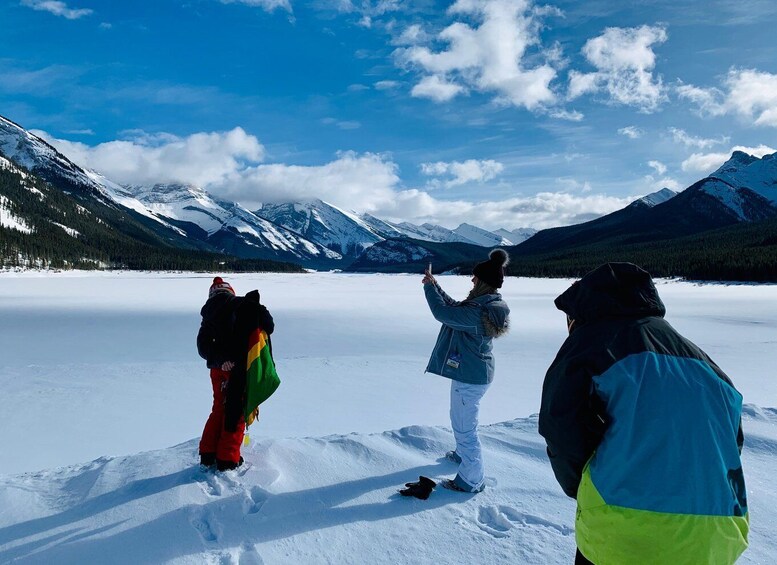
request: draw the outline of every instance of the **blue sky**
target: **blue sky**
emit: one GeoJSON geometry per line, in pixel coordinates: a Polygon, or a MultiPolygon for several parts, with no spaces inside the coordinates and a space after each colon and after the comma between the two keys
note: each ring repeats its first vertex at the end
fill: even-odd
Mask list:
{"type": "Polygon", "coordinates": [[[618,209],[632,199],[667,186],[681,190],[716,168],[736,146],[758,155],[775,152],[777,129],[777,3],[770,0],[709,1],[655,0],[627,3],[615,1],[435,0],[213,0],[112,2],[84,0],[11,0],[0,4],[0,114],[45,137],[73,159],[121,183],[189,182],[253,208],[264,202],[318,197],[340,206],[394,220],[430,221],[451,227],[465,221],[489,228],[546,227],[577,222],[618,209]]]}

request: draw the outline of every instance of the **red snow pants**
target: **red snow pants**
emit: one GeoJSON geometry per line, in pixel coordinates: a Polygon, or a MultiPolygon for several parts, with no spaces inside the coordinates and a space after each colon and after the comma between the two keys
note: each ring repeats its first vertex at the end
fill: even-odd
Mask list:
{"type": "Polygon", "coordinates": [[[240,459],[240,448],[243,441],[245,429],[245,422],[241,415],[235,431],[230,433],[224,429],[224,406],[227,384],[231,373],[214,368],[210,372],[213,390],[213,404],[211,413],[205,425],[199,447],[199,453],[215,453],[217,460],[228,461],[238,463],[240,459]]]}

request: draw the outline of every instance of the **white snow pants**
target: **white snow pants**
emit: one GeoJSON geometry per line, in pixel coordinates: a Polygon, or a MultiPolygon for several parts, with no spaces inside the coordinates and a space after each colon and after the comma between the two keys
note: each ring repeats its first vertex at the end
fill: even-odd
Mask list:
{"type": "Polygon", "coordinates": [[[453,431],[456,442],[456,453],[462,458],[458,470],[459,477],[475,489],[481,486],[484,480],[484,469],[481,451],[481,445],[477,431],[480,401],[489,387],[489,384],[481,385],[464,383],[452,380],[451,389],[450,418],[453,431]]]}

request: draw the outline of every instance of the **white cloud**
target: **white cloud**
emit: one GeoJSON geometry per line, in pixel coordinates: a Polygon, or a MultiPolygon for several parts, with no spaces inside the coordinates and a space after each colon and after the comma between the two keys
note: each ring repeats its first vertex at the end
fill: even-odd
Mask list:
{"type": "MultiPolygon", "coordinates": [[[[228,132],[199,133],[183,138],[169,134],[148,134],[138,130],[127,140],[106,142],[95,146],[52,138],[43,132],[36,132],[79,165],[98,170],[114,181],[124,184],[151,184],[159,182],[191,183],[203,187],[215,196],[237,201],[250,209],[256,209],[260,203],[320,198],[347,209],[372,213],[384,219],[421,223],[428,221],[452,228],[466,221],[489,229],[528,227],[542,228],[580,222],[620,209],[632,200],[588,193],[584,195],[547,192],[528,197],[482,202],[438,200],[424,190],[403,188],[397,165],[385,154],[341,152],[331,161],[321,165],[305,166],[278,163],[260,164],[266,153],[259,140],[238,127],[228,132]]],[[[464,163],[429,164],[431,170],[451,177],[449,182],[466,177],[475,180],[492,178],[501,172],[501,164],[493,161],[474,161],[475,166],[464,163]]],[[[583,191],[590,190],[591,185],[582,185],[583,191]]]]}
{"type": "Polygon", "coordinates": [[[358,25],[368,28],[372,27],[374,19],[382,16],[388,13],[402,10],[404,4],[399,0],[362,0],[355,4],[352,0],[327,0],[323,2],[319,2],[319,6],[326,9],[332,9],[340,13],[355,14],[359,16],[358,25]]]}
{"type": "Polygon", "coordinates": [[[641,129],[635,126],[629,126],[622,128],[618,129],[618,133],[627,137],[631,139],[637,139],[641,137],[645,133],[641,129]]]}
{"type": "Polygon", "coordinates": [[[448,176],[453,177],[446,180],[435,179],[431,182],[433,187],[441,186],[448,188],[474,182],[482,183],[493,179],[501,173],[504,168],[503,164],[493,160],[480,160],[471,159],[461,162],[437,162],[421,164],[421,171],[424,175],[437,177],[448,176]]]}
{"type": "MultiPolygon", "coordinates": [[[[668,188],[676,192],[681,191],[683,187],[676,179],[669,177],[657,178],[652,175],[646,175],[645,180],[648,184],[650,192],[656,192],[664,188],[668,188]]],[[[661,176],[663,173],[659,173],[661,176]]]]}
{"type": "Polygon", "coordinates": [[[375,83],[374,85],[375,89],[380,90],[389,90],[394,89],[400,86],[400,84],[398,81],[388,80],[383,80],[375,83]]]}
{"type": "Polygon", "coordinates": [[[708,174],[720,167],[723,163],[729,159],[734,151],[741,151],[759,158],[777,152],[777,150],[763,144],[756,147],[734,146],[727,152],[701,154],[703,153],[694,153],[681,164],[682,170],[688,172],[695,172],[708,174]]]}
{"type": "Polygon", "coordinates": [[[415,45],[420,45],[426,43],[431,39],[427,32],[418,24],[413,24],[403,30],[401,34],[392,40],[392,44],[400,46],[415,45]]]}
{"type": "Polygon", "coordinates": [[[357,121],[345,121],[336,119],[334,118],[328,117],[321,120],[321,123],[328,125],[333,125],[343,130],[352,130],[361,128],[361,123],[357,121]]]}
{"type": "Polygon", "coordinates": [[[753,70],[736,70],[732,69],[725,81],[728,88],[727,105],[739,114],[754,119],[755,125],[777,127],[777,75],[753,70]]]}
{"type": "Polygon", "coordinates": [[[467,92],[464,87],[453,82],[448,82],[445,78],[438,75],[425,76],[418,84],[411,89],[411,96],[431,99],[437,102],[446,102],[458,95],[467,92]]]}
{"type": "Polygon", "coordinates": [[[665,88],[660,77],[653,77],[656,58],[652,45],[665,42],[668,37],[665,27],[642,26],[637,28],[607,28],[602,35],[587,41],[582,50],[585,57],[598,70],[592,73],[570,72],[568,98],[573,99],[587,93],[607,92],[611,103],[633,106],[646,113],[653,112],[666,98],[665,88]]]}
{"type": "Polygon", "coordinates": [[[350,209],[372,212],[383,206],[390,206],[396,195],[395,189],[399,184],[398,167],[385,156],[371,153],[359,154],[350,151],[339,153],[336,160],[319,166],[305,166],[281,164],[269,164],[246,168],[236,172],[225,181],[209,188],[213,192],[240,202],[252,209],[264,202],[286,202],[302,199],[319,198],[350,209]]]}
{"type": "Polygon", "coordinates": [[[78,19],[92,14],[94,10],[88,9],[77,9],[69,8],[65,2],[54,0],[22,0],[20,4],[38,11],[45,11],[57,16],[72,20],[78,19]]]}
{"type": "Polygon", "coordinates": [[[715,139],[703,138],[690,135],[682,129],[674,128],[669,128],[669,132],[672,134],[674,142],[690,147],[695,147],[701,149],[705,149],[717,145],[727,143],[730,138],[722,136],[721,138],[715,139]]]}
{"type": "Polygon", "coordinates": [[[603,195],[574,195],[563,192],[543,192],[530,197],[522,197],[490,202],[444,201],[435,199],[427,193],[416,189],[399,191],[391,203],[376,210],[377,216],[393,221],[411,221],[415,223],[431,222],[452,228],[464,222],[471,223],[487,229],[530,227],[539,229],[582,222],[620,209],[631,202],[634,198],[616,198],[603,195]]]}
{"type": "Polygon", "coordinates": [[[290,13],[292,12],[292,7],[289,0],[219,0],[224,4],[229,4],[236,3],[245,4],[249,6],[258,7],[268,12],[271,12],[278,8],[285,10],[290,13]]]}
{"type": "Polygon", "coordinates": [[[435,52],[430,47],[419,45],[395,50],[395,56],[398,64],[418,69],[424,76],[413,90],[414,96],[426,96],[438,102],[445,102],[468,89],[495,94],[497,102],[533,110],[554,104],[557,98],[550,85],[557,73],[549,63],[540,64],[530,67],[525,58],[530,47],[539,46],[540,18],[547,11],[532,9],[532,0],[457,0],[447,12],[462,19],[441,30],[436,39],[449,47],[435,52]],[[471,25],[472,20],[479,20],[479,26],[471,25]]]}
{"type": "Polygon", "coordinates": [[[652,160],[648,162],[649,166],[655,170],[658,175],[663,175],[666,173],[667,169],[666,165],[656,160],[652,160]]]}
{"type": "Polygon", "coordinates": [[[571,111],[559,109],[553,109],[555,110],[550,110],[548,115],[553,118],[566,120],[576,122],[582,121],[584,118],[584,114],[580,112],[575,110],[571,111]]]}
{"type": "Polygon", "coordinates": [[[698,106],[700,114],[715,116],[725,114],[726,110],[722,101],[725,96],[723,92],[715,88],[702,88],[681,83],[676,89],[679,96],[692,102],[698,106]]]}
{"type": "Polygon", "coordinates": [[[35,132],[76,163],[84,167],[98,171],[110,179],[121,184],[152,184],[162,182],[176,182],[189,183],[205,187],[219,183],[245,168],[247,163],[261,162],[266,151],[258,139],[238,127],[228,132],[198,133],[182,138],[168,134],[147,135],[142,133],[129,140],[111,141],[94,146],[52,138],[44,132],[35,132]]]}
{"type": "Polygon", "coordinates": [[[752,121],[754,125],[761,126],[777,127],[777,75],[752,69],[741,69],[731,68],[723,81],[723,88],[704,88],[682,84],[676,88],[679,96],[696,104],[702,115],[718,116],[728,114],[735,114],[752,121]]]}

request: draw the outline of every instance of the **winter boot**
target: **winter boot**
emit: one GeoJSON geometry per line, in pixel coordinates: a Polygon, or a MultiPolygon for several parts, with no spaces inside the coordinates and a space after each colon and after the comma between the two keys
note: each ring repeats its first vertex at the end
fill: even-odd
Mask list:
{"type": "Polygon", "coordinates": [[[459,492],[475,494],[483,491],[485,487],[485,484],[482,484],[478,487],[473,488],[468,485],[463,481],[459,479],[458,474],[455,479],[447,479],[441,483],[444,488],[454,491],[459,492]]]}
{"type": "Polygon", "coordinates": [[[216,464],[216,453],[200,453],[200,465],[206,467],[210,467],[216,464]]]}
{"type": "Polygon", "coordinates": [[[244,462],[243,456],[240,456],[239,462],[227,461],[219,459],[216,460],[217,470],[221,472],[235,469],[241,466],[244,462]]]}
{"type": "Polygon", "coordinates": [[[436,483],[432,480],[424,476],[420,476],[417,482],[406,483],[406,488],[399,491],[400,494],[404,496],[412,496],[424,500],[428,499],[432,491],[436,487],[436,483]]]}
{"type": "Polygon", "coordinates": [[[445,453],[445,458],[457,464],[461,464],[462,460],[458,453],[454,450],[453,451],[449,451],[445,453]]]}

